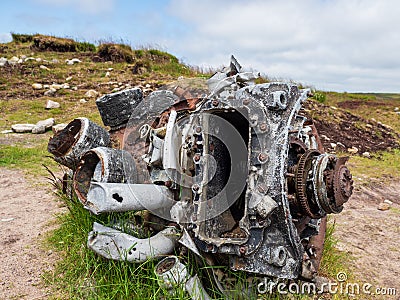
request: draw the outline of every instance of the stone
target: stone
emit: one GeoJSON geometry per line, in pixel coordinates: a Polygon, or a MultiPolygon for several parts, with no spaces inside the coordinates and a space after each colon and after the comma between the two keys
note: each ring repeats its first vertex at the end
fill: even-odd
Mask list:
{"type": "Polygon", "coordinates": [[[13,130],[4,130],[0,132],[2,134],[6,134],[13,133],[13,130]]]}
{"type": "Polygon", "coordinates": [[[382,202],[386,203],[391,206],[392,204],[393,206],[393,202],[388,199],[386,199],[382,202]]]}
{"type": "Polygon", "coordinates": [[[67,82],[72,80],[74,78],[71,76],[68,77],[64,80],[67,82]]]}
{"type": "Polygon", "coordinates": [[[85,104],[83,103],[87,103],[87,100],[83,98],[79,100],[79,102],[85,104]]]}
{"type": "Polygon", "coordinates": [[[38,68],[49,71],[50,69],[47,67],[43,65],[39,65],[41,66],[38,68]]]}
{"type": "Polygon", "coordinates": [[[365,152],[361,154],[363,155],[362,156],[367,158],[371,158],[371,156],[369,152],[365,152]]]}
{"type": "Polygon", "coordinates": [[[394,110],[396,112],[398,112],[400,110],[399,107],[395,107],[394,110]]]}
{"type": "Polygon", "coordinates": [[[75,58],[71,59],[66,59],[65,61],[68,65],[72,65],[76,63],[81,63],[81,59],[80,61],[78,58],[75,58]]]}
{"type": "Polygon", "coordinates": [[[56,90],[62,89],[63,87],[63,85],[62,84],[58,84],[52,83],[54,84],[50,85],[50,88],[52,88],[56,90]]]}
{"type": "Polygon", "coordinates": [[[60,103],[56,102],[57,101],[47,100],[46,104],[45,109],[53,109],[60,108],[60,103]]]}
{"type": "Polygon", "coordinates": [[[85,97],[92,98],[94,98],[98,96],[99,94],[98,92],[92,89],[90,90],[89,90],[85,93],[85,97]]]}
{"type": "Polygon", "coordinates": [[[42,62],[42,59],[40,58],[36,58],[37,63],[38,62],[42,62]]]}
{"type": "Polygon", "coordinates": [[[336,149],[337,145],[338,144],[332,143],[330,143],[331,148],[334,150],[336,149]]]}
{"type": "Polygon", "coordinates": [[[24,62],[33,61],[34,60],[35,61],[37,60],[33,57],[28,57],[24,59],[24,62]]]}
{"type": "Polygon", "coordinates": [[[32,130],[32,133],[36,134],[40,133],[44,133],[46,130],[51,129],[55,122],[54,118],[50,118],[45,120],[44,120],[37,122],[37,123],[32,130]]]}
{"type": "Polygon", "coordinates": [[[32,129],[32,133],[35,134],[41,134],[46,132],[46,127],[43,125],[37,125],[32,129]]]}
{"type": "Polygon", "coordinates": [[[56,93],[56,89],[52,88],[51,88],[45,92],[44,95],[47,96],[51,96],[55,94],[56,93]]]}
{"type": "Polygon", "coordinates": [[[105,77],[109,77],[110,76],[110,72],[108,70],[105,75],[105,77]]]}
{"type": "Polygon", "coordinates": [[[368,128],[372,128],[374,127],[370,124],[366,124],[366,127],[368,128]]]}
{"type": "Polygon", "coordinates": [[[0,66],[3,66],[8,63],[8,60],[4,57],[0,57],[0,66]]]}
{"type": "Polygon", "coordinates": [[[78,89],[79,88],[75,86],[71,88],[72,90],[77,91],[78,89]]]}
{"type": "Polygon", "coordinates": [[[353,146],[352,148],[348,148],[347,150],[350,154],[354,154],[358,153],[359,149],[358,148],[353,146]]]}
{"type": "Polygon", "coordinates": [[[27,133],[32,131],[32,129],[36,126],[33,124],[15,124],[11,126],[12,131],[18,133],[27,133]]]}
{"type": "Polygon", "coordinates": [[[32,88],[37,90],[42,89],[43,89],[43,85],[39,83],[34,83],[33,85],[32,83],[32,88]]]}
{"type": "Polygon", "coordinates": [[[322,138],[327,141],[330,141],[330,138],[325,135],[322,134],[321,136],[320,134],[321,138],[322,138]]]}
{"type": "Polygon", "coordinates": [[[52,132],[55,134],[64,129],[68,124],[62,123],[54,125],[52,127],[52,132]]]}
{"type": "Polygon", "coordinates": [[[69,89],[70,87],[71,86],[67,83],[63,83],[65,84],[62,84],[62,88],[65,89],[69,89]]]}
{"type": "Polygon", "coordinates": [[[382,202],[378,205],[378,210],[385,211],[390,209],[390,205],[388,203],[382,202]]]}
{"type": "Polygon", "coordinates": [[[9,65],[10,64],[14,64],[18,63],[18,62],[20,59],[18,57],[14,56],[12,58],[8,60],[9,65]]]}

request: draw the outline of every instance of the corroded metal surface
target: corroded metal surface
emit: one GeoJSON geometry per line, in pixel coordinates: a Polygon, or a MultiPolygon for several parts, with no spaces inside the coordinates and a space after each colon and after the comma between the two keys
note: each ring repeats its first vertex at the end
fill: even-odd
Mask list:
{"type": "MultiPolygon", "coordinates": [[[[75,192],[88,209],[95,214],[145,210],[149,219],[157,222],[142,221],[141,225],[157,235],[141,240],[97,223],[89,236],[89,247],[107,258],[133,261],[143,261],[128,251],[133,242],[154,247],[165,230],[165,225],[173,225],[176,238],[158,253],[171,254],[174,249],[184,253],[191,252],[205,264],[223,266],[234,271],[243,271],[249,276],[272,278],[276,280],[299,279],[313,280],[318,271],[325,237],[326,214],[340,213],[352,194],[353,184],[351,175],[345,164],[347,160],[325,152],[313,122],[302,115],[301,108],[310,93],[310,89],[301,89],[295,84],[278,82],[255,84],[256,74],[243,71],[239,63],[232,57],[230,65],[207,80],[208,90],[196,83],[191,91],[188,84],[172,86],[152,93],[144,99],[140,99],[141,92],[135,90],[104,96],[97,101],[105,125],[111,125],[111,148],[98,148],[87,151],[73,177],[75,192]],[[115,98],[129,104],[120,107],[110,104],[115,98]],[[111,244],[118,245],[118,249],[111,248],[111,244]],[[130,158],[124,161],[122,153],[130,158]]],[[[210,268],[208,273],[222,293],[225,285],[218,280],[218,272],[210,268]]],[[[48,146],[57,157],[65,148],[58,137],[56,148],[53,141],[48,146]]],[[[163,261],[161,274],[171,266],[180,264],[173,258],[163,261]]],[[[64,134],[66,146],[71,144],[75,135],[64,134]]],[[[201,277],[192,276],[194,283],[201,277]]],[[[93,140],[98,138],[93,132],[93,140]]]]}

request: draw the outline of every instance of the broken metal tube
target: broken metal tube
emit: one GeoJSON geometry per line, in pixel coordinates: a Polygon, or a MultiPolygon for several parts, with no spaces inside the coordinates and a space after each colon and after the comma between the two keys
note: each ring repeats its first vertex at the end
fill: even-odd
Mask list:
{"type": "Polygon", "coordinates": [[[110,142],[110,137],[108,132],[103,128],[86,118],[77,118],[70,122],[64,129],[60,131],[52,138],[50,140],[48,144],[48,151],[53,154],[55,160],[73,170],[75,170],[79,162],[82,155],[87,151],[93,148],[101,146],[108,146],[110,142]]]}
{"type": "Polygon", "coordinates": [[[120,231],[100,224],[95,222],[93,226],[93,231],[90,232],[88,236],[88,248],[89,248],[98,254],[108,259],[132,262],[144,262],[147,260],[167,255],[173,252],[173,250],[179,237],[177,228],[169,227],[161,231],[155,235],[149,238],[140,239],[120,231]]]}
{"type": "Polygon", "coordinates": [[[103,147],[98,147],[88,151],[83,155],[74,175],[73,182],[73,186],[76,193],[81,202],[85,204],[90,185],[92,181],[100,182],[121,183],[135,183],[136,181],[137,175],[135,163],[131,155],[126,151],[103,147]]]}
{"type": "Polygon", "coordinates": [[[155,272],[156,275],[159,280],[159,285],[164,288],[171,290],[178,288],[184,288],[188,293],[193,300],[211,300],[211,297],[207,293],[204,288],[200,280],[197,275],[191,277],[186,266],[182,263],[179,260],[176,256],[170,256],[163,259],[156,265],[155,272]]]}
{"type": "Polygon", "coordinates": [[[116,212],[135,211],[147,209],[148,210],[155,210],[160,208],[171,207],[175,203],[172,192],[166,187],[153,184],[136,184],[92,182],[85,203],[85,207],[93,213],[98,214],[105,212],[116,212]]]}

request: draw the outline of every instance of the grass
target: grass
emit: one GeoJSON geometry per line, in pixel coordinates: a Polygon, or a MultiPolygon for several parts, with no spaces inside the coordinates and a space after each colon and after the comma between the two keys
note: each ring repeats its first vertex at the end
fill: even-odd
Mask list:
{"type": "Polygon", "coordinates": [[[18,142],[10,145],[0,144],[0,167],[8,168],[12,169],[14,168],[22,170],[31,177],[43,176],[47,175],[47,172],[43,165],[46,165],[50,167],[57,165],[49,156],[47,149],[47,140],[42,139],[38,141],[31,140],[31,141],[18,142]]]}
{"type": "Polygon", "coordinates": [[[367,184],[379,182],[387,182],[400,179],[400,149],[395,149],[391,151],[385,151],[372,154],[372,158],[368,158],[360,156],[352,156],[348,164],[353,176],[353,179],[362,184],[367,184]]]}

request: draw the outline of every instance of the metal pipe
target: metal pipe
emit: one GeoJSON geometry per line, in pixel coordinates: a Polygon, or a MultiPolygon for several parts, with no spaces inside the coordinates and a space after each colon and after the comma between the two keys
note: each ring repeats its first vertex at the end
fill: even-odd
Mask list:
{"type": "Polygon", "coordinates": [[[140,239],[120,231],[100,224],[95,222],[93,225],[93,231],[90,232],[88,236],[88,248],[89,248],[98,254],[106,258],[120,261],[137,262],[144,262],[149,259],[167,255],[173,252],[177,241],[179,237],[177,228],[169,227],[161,231],[155,235],[149,238],[140,239]]]}
{"type": "Polygon", "coordinates": [[[159,285],[164,288],[171,290],[178,288],[185,289],[193,300],[211,300],[211,297],[207,293],[204,288],[200,280],[197,275],[191,277],[186,266],[182,263],[179,260],[176,256],[170,256],[163,259],[156,265],[155,272],[156,275],[159,280],[159,285]]]}
{"type": "Polygon", "coordinates": [[[93,213],[98,214],[105,212],[112,212],[137,211],[146,209],[152,211],[160,208],[171,207],[175,204],[172,192],[167,187],[151,184],[137,184],[115,183],[110,183],[96,182],[92,181],[90,187],[85,204],[85,207],[93,213]]]}
{"type": "Polygon", "coordinates": [[[86,203],[87,194],[91,183],[91,181],[117,183],[135,183],[137,179],[136,165],[131,155],[127,151],[103,147],[98,147],[88,151],[83,155],[74,175],[73,184],[74,189],[78,197],[82,203],[86,203]]]}
{"type": "Polygon", "coordinates": [[[51,138],[48,144],[48,151],[53,154],[55,160],[73,170],[75,170],[83,154],[90,149],[101,146],[108,146],[110,142],[110,137],[108,132],[103,128],[86,118],[77,118],[70,122],[64,129],[60,131],[51,138]]]}

